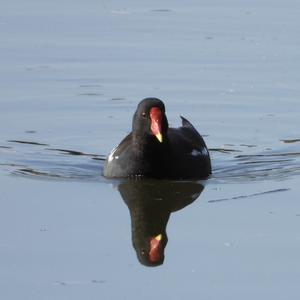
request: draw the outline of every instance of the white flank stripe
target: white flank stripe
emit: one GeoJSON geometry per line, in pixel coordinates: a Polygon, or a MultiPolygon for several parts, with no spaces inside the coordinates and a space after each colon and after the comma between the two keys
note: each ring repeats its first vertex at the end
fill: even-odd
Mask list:
{"type": "Polygon", "coordinates": [[[191,153],[191,155],[197,157],[195,156],[200,156],[202,154],[199,150],[193,149],[191,153]]]}
{"type": "Polygon", "coordinates": [[[208,152],[206,148],[202,148],[201,151],[195,149],[194,148],[190,154],[195,157],[203,155],[203,156],[207,156],[208,154],[208,152]]]}
{"type": "MultiPolygon", "coordinates": [[[[109,156],[108,157],[108,162],[111,162],[115,157],[114,157],[114,153],[117,149],[117,147],[115,147],[111,152],[109,156]]],[[[118,156],[116,157],[117,158],[118,158],[118,156]]]]}

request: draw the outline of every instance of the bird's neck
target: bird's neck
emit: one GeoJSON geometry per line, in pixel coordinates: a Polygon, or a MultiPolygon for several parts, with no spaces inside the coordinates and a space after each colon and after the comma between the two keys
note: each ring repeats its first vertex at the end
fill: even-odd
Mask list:
{"type": "Polygon", "coordinates": [[[165,152],[168,147],[169,143],[167,137],[164,139],[162,143],[158,141],[156,137],[151,135],[147,135],[149,136],[133,136],[133,139],[134,149],[139,156],[145,157],[152,156],[161,155],[161,153],[165,152]]]}

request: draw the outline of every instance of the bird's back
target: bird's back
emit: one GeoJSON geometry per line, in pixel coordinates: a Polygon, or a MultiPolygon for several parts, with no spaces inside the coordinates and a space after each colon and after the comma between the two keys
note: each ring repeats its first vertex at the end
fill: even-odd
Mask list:
{"type": "Polygon", "coordinates": [[[206,145],[202,137],[199,133],[189,121],[181,116],[182,122],[182,126],[178,128],[169,128],[168,132],[168,136],[170,144],[170,157],[171,163],[169,164],[170,168],[170,175],[181,178],[185,179],[192,178],[203,178],[208,177],[211,173],[211,163],[209,153],[206,145]]]}

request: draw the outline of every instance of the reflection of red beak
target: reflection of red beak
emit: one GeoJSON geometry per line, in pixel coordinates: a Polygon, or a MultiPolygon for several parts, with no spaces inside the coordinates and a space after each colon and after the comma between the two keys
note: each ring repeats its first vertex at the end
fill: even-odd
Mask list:
{"type": "Polygon", "coordinates": [[[156,137],[159,141],[161,144],[163,140],[163,139],[161,131],[162,118],[162,114],[161,110],[157,107],[152,107],[150,111],[151,126],[151,130],[152,132],[156,137]]]}
{"type": "Polygon", "coordinates": [[[161,246],[162,234],[160,234],[150,240],[150,245],[149,260],[154,263],[159,261],[161,258],[161,252],[162,248],[161,246]]]}

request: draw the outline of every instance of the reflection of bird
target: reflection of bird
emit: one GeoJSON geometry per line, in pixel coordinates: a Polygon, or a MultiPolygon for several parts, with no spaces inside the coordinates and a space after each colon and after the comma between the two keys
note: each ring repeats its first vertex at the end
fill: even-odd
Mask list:
{"type": "Polygon", "coordinates": [[[211,165],[209,153],[205,143],[201,136],[189,121],[182,117],[182,127],[176,128],[169,128],[167,119],[165,113],[165,107],[162,101],[156,98],[146,98],[140,102],[134,115],[132,126],[132,131],[110,154],[107,158],[104,169],[104,176],[109,177],[142,177],[153,178],[176,179],[196,179],[208,177],[211,172],[211,165]]]}
{"type": "Polygon", "coordinates": [[[198,182],[173,181],[143,180],[139,181],[133,180],[128,180],[120,183],[118,186],[119,191],[124,201],[127,205],[129,209],[131,218],[132,238],[133,245],[136,251],[139,261],[143,264],[149,266],[156,266],[162,264],[164,260],[164,249],[168,240],[166,232],[166,228],[171,212],[179,210],[190,204],[197,199],[204,187],[198,182]]]}

